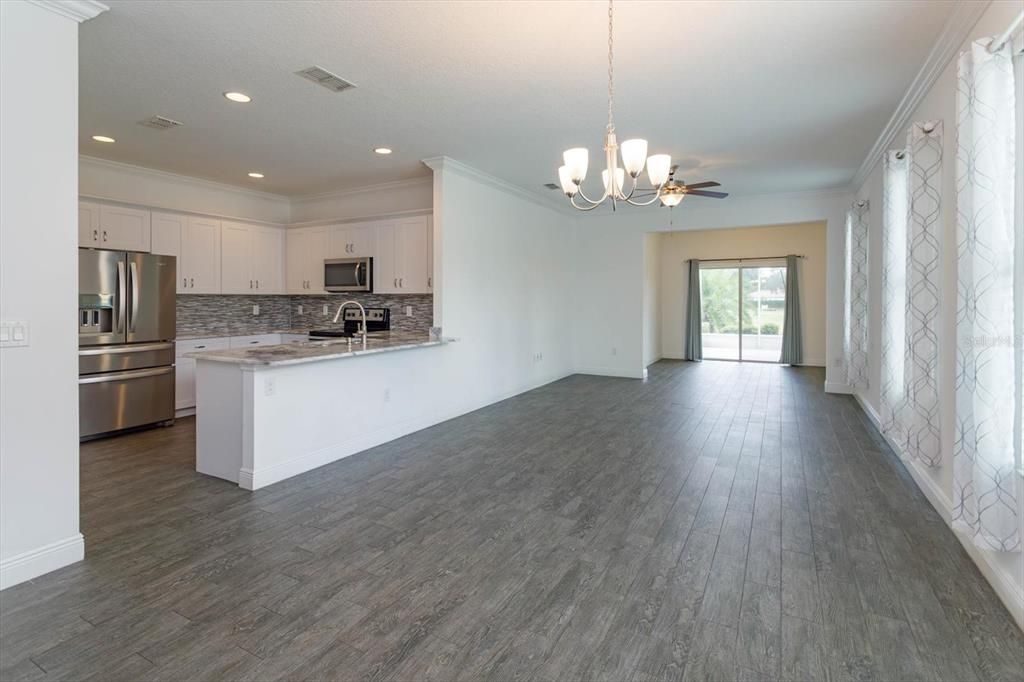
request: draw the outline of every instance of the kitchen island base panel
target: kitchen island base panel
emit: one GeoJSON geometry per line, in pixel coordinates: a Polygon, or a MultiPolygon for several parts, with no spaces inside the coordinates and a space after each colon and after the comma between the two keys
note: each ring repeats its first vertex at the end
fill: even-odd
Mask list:
{"type": "Polygon", "coordinates": [[[452,362],[444,346],[430,346],[397,353],[383,353],[318,362],[287,365],[258,365],[234,364],[197,358],[196,467],[199,472],[237,483],[241,487],[253,491],[413,432],[480,406],[471,404],[454,410],[429,392],[445,362],[452,362]]]}

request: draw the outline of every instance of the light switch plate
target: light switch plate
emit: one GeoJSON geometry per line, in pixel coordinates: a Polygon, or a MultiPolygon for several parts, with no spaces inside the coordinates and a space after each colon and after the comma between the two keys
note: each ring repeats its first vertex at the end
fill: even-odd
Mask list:
{"type": "Polygon", "coordinates": [[[257,317],[260,313],[260,308],[258,304],[254,304],[252,307],[252,314],[257,317]]]}
{"type": "Polygon", "coordinates": [[[407,305],[406,307],[405,305],[405,313],[407,317],[412,317],[413,315],[413,311],[412,306],[407,305]]]}
{"type": "Polygon", "coordinates": [[[29,345],[29,322],[22,320],[5,320],[0,322],[0,347],[23,347],[29,345]]]}

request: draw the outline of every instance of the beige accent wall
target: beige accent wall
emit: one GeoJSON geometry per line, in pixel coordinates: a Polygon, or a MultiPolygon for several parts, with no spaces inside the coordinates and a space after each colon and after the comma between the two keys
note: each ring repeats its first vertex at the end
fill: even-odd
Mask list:
{"type": "Polygon", "coordinates": [[[806,365],[824,366],[826,361],[826,227],[824,222],[730,229],[694,230],[659,233],[662,355],[667,358],[683,358],[683,330],[687,289],[687,259],[752,258],[797,254],[805,255],[799,266],[804,359],[806,365]]]}

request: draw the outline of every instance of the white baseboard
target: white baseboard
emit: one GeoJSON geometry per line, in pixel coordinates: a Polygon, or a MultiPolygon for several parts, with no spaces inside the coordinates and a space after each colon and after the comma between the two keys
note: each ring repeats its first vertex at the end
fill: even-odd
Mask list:
{"type": "Polygon", "coordinates": [[[854,394],[854,390],[849,385],[844,382],[826,380],[824,387],[825,393],[846,394],[854,394]]]}
{"type": "Polygon", "coordinates": [[[244,489],[255,490],[347,457],[437,424],[446,421],[570,376],[573,372],[568,371],[553,374],[485,400],[441,410],[375,430],[312,452],[308,452],[270,466],[254,470],[243,468],[239,470],[238,485],[244,489]]]}
{"type": "Polygon", "coordinates": [[[195,415],[196,409],[194,406],[192,407],[177,409],[175,412],[175,418],[180,418],[195,415]]]}
{"type": "Polygon", "coordinates": [[[613,377],[624,378],[641,379],[645,378],[645,370],[633,371],[616,368],[608,368],[589,366],[591,367],[577,367],[574,373],[587,375],[613,377]]]}
{"type": "Polygon", "coordinates": [[[799,366],[810,367],[825,367],[827,363],[824,358],[808,358],[803,361],[799,366]]]}
{"type": "MultiPolygon", "coordinates": [[[[1019,584],[1007,570],[996,562],[992,552],[976,546],[972,540],[962,533],[951,528],[953,533],[1009,611],[1019,627],[1024,631],[1024,585],[1019,584]]],[[[926,466],[918,462],[905,459],[901,457],[902,462],[921,491],[940,515],[947,525],[951,525],[953,504],[950,498],[929,473],[926,466]]],[[[895,453],[901,455],[899,447],[881,432],[880,418],[872,406],[858,393],[853,393],[855,398],[861,408],[886,442],[895,453]]]]}
{"type": "Polygon", "coordinates": [[[0,590],[26,581],[84,559],[84,538],[79,532],[72,536],[0,561],[0,590]]]}

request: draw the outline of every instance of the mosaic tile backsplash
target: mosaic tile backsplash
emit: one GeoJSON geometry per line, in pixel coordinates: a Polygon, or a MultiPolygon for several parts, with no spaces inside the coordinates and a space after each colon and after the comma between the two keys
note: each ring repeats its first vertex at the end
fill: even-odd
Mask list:
{"type": "Polygon", "coordinates": [[[385,295],[383,294],[342,294],[274,296],[220,295],[177,295],[177,333],[179,338],[196,338],[230,336],[270,333],[290,329],[322,329],[335,327],[331,321],[338,305],[344,300],[355,299],[366,307],[389,307],[391,311],[391,325],[393,330],[427,334],[432,326],[433,308],[432,295],[385,295]],[[412,317],[406,316],[406,306],[412,306],[412,317]],[[253,305],[259,305],[259,315],[253,315],[253,305]],[[328,305],[329,315],[323,315],[324,303],[328,305]]]}

